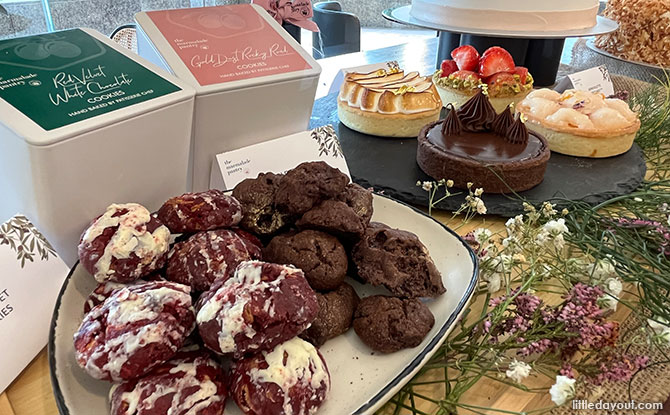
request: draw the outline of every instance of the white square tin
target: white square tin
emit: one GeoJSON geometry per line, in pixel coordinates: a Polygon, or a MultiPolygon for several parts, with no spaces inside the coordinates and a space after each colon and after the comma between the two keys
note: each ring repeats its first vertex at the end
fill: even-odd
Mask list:
{"type": "Polygon", "coordinates": [[[0,221],[20,212],[26,214],[45,235],[69,266],[77,259],[77,245],[83,229],[111,203],[139,202],[151,210],[156,209],[168,198],[186,192],[194,99],[195,91],[188,85],[117,45],[96,31],[85,28],[0,41],[0,221]]]}
{"type": "Polygon", "coordinates": [[[209,189],[210,170],[216,154],[305,130],[308,126],[321,69],[315,60],[261,7],[251,4],[145,12],[138,13],[135,17],[138,25],[138,48],[140,55],[170,71],[196,90],[192,154],[193,191],[209,189]]]}

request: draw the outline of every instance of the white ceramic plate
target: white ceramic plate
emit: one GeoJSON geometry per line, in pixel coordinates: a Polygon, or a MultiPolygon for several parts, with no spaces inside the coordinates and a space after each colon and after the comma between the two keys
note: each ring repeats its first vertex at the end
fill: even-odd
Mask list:
{"type": "Polygon", "coordinates": [[[670,70],[670,68],[665,68],[661,66],[653,64],[643,62],[624,59],[596,46],[593,39],[589,39],[586,43],[587,47],[595,52],[607,57],[615,59],[621,61],[650,68],[664,70],[670,70]]]}
{"type": "MultiPolygon", "coordinates": [[[[443,277],[447,292],[439,298],[426,302],[435,317],[435,325],[420,346],[386,355],[374,353],[360,341],[353,330],[328,342],[320,349],[329,367],[332,381],[331,393],[320,409],[318,415],[372,414],[397,392],[427,361],[447,337],[470,300],[477,285],[478,266],[475,254],[458,235],[434,219],[411,207],[384,196],[374,195],[374,211],[373,220],[385,223],[392,227],[410,231],[416,234],[427,247],[443,277]]],[[[83,302],[96,285],[94,280],[81,266],[75,265],[62,288],[54,310],[49,339],[49,360],[53,390],[61,415],[103,415],[109,412],[107,398],[110,384],[90,378],[77,364],[74,358],[73,336],[83,317],[83,302]]],[[[382,289],[352,283],[361,296],[383,293],[382,289]]],[[[241,415],[240,411],[230,398],[224,415],[241,415]]]]}
{"type": "Polygon", "coordinates": [[[558,39],[572,37],[578,37],[599,35],[609,33],[614,31],[619,27],[618,23],[608,18],[601,16],[597,16],[597,21],[596,25],[590,28],[562,31],[521,31],[491,30],[470,28],[438,24],[417,19],[410,14],[411,5],[387,9],[381,14],[387,19],[397,23],[406,24],[434,30],[494,37],[513,38],[538,38],[542,39],[551,38],[558,39]]]}

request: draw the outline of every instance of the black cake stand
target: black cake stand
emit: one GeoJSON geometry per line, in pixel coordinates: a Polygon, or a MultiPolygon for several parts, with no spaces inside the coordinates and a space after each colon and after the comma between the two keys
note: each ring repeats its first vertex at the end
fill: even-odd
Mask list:
{"type": "Polygon", "coordinates": [[[523,31],[485,30],[437,24],[417,19],[410,15],[411,5],[383,10],[382,14],[387,19],[394,22],[438,31],[439,41],[436,68],[440,67],[441,62],[445,59],[450,59],[450,54],[452,50],[462,45],[473,45],[480,53],[492,46],[500,46],[508,50],[518,65],[527,67],[533,77],[535,86],[549,86],[555,83],[565,39],[571,37],[580,37],[600,35],[615,31],[618,27],[618,23],[610,19],[597,15],[597,24],[590,28],[566,31],[523,31]]]}

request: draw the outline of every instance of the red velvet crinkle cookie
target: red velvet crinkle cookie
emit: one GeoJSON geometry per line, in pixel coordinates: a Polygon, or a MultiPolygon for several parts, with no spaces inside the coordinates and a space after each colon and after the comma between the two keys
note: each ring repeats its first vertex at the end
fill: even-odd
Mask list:
{"type": "Polygon", "coordinates": [[[326,398],[330,388],[330,376],[324,359],[314,346],[298,337],[274,347],[272,351],[258,353],[248,358],[235,362],[232,369],[231,395],[245,415],[310,415],[315,413],[326,398]]]}
{"type": "Polygon", "coordinates": [[[238,264],[244,261],[261,258],[261,248],[260,241],[251,235],[245,232],[221,229],[196,233],[185,241],[174,244],[168,256],[168,264],[166,274],[168,280],[190,285],[194,291],[207,291],[216,280],[226,280],[231,276],[238,264]]]}
{"type": "Polygon", "coordinates": [[[169,199],[162,205],[158,212],[158,217],[173,233],[194,232],[236,226],[242,220],[242,208],[237,199],[217,189],[212,189],[207,191],[196,193],[186,193],[180,196],[169,199]]]}
{"type": "Polygon", "coordinates": [[[99,282],[111,281],[124,283],[131,282],[151,273],[164,266],[169,246],[170,231],[144,207],[135,203],[110,205],[102,215],[95,219],[82,235],[78,248],[78,253],[81,264],[99,282]]]}
{"type": "Polygon", "coordinates": [[[146,375],[141,378],[132,380],[113,386],[110,392],[111,415],[222,415],[224,410],[228,393],[224,373],[219,364],[211,357],[209,353],[196,347],[194,350],[181,350],[170,360],[156,367],[146,375]]]}
{"type": "Polygon", "coordinates": [[[96,306],[103,303],[104,301],[116,291],[127,286],[132,285],[142,284],[148,281],[160,281],[165,279],[158,273],[154,273],[128,284],[109,282],[100,283],[89,295],[84,305],[84,313],[87,313],[96,306]]]}
{"type": "Polygon", "coordinates": [[[310,325],[317,315],[318,307],[316,295],[307,282],[302,271],[292,266],[267,263],[259,261],[248,261],[240,264],[231,278],[225,281],[217,281],[210,290],[202,295],[197,304],[197,314],[196,318],[199,332],[204,343],[209,349],[222,354],[231,354],[236,358],[258,351],[271,349],[275,346],[299,334],[310,325]]]}
{"type": "Polygon", "coordinates": [[[74,336],[75,357],[78,363],[88,374],[97,379],[116,381],[126,380],[139,377],[172,357],[195,327],[195,318],[189,286],[165,281],[156,281],[125,287],[117,290],[101,304],[95,307],[87,314],[74,336]]]}

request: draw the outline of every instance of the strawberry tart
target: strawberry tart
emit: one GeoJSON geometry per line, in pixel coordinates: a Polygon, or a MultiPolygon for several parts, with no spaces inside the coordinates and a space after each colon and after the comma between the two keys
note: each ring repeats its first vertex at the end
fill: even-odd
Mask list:
{"type": "Polygon", "coordinates": [[[641,124],[638,116],[626,102],[613,96],[608,98],[601,94],[578,90],[568,90],[561,94],[550,89],[540,89],[532,92],[516,106],[516,111],[527,117],[529,129],[545,136],[552,151],[568,155],[581,157],[602,158],[623,154],[630,149],[641,124]]]}
{"type": "Polygon", "coordinates": [[[351,129],[367,134],[385,137],[416,137],[423,126],[439,118],[442,104],[435,86],[429,77],[420,76],[418,72],[405,73],[400,70],[379,70],[371,73],[350,73],[346,75],[338,99],[338,115],[341,122],[351,129]]]}
{"type": "Polygon", "coordinates": [[[599,0],[550,0],[530,2],[523,0],[412,0],[410,12],[411,16],[423,21],[442,25],[473,29],[519,31],[563,31],[581,29],[593,27],[597,22],[596,17],[599,5],[599,0]]]}
{"type": "Polygon", "coordinates": [[[513,57],[503,48],[495,46],[486,50],[481,56],[473,46],[465,45],[454,49],[451,53],[452,60],[444,60],[441,64],[441,68],[432,76],[444,106],[450,103],[457,108],[474,96],[483,85],[487,85],[488,97],[495,110],[499,112],[505,109],[511,104],[515,104],[523,99],[533,88],[533,79],[527,68],[515,65],[513,57]]]}

